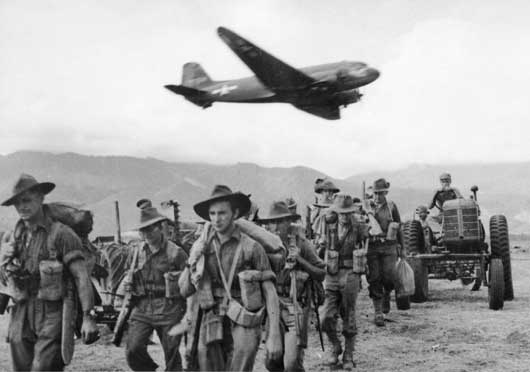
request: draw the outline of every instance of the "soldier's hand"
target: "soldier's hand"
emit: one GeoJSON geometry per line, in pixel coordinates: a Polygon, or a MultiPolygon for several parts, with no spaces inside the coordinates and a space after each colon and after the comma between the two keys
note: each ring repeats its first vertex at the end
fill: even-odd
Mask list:
{"type": "Polygon", "coordinates": [[[81,331],[82,338],[84,343],[87,344],[91,344],[98,340],[99,338],[99,332],[97,326],[95,322],[92,318],[88,317],[84,317],[83,320],[81,331]]]}
{"type": "Polygon", "coordinates": [[[268,336],[266,343],[266,347],[267,359],[272,360],[281,360],[283,357],[282,343],[280,339],[279,338],[277,339],[271,335],[268,336]]]}

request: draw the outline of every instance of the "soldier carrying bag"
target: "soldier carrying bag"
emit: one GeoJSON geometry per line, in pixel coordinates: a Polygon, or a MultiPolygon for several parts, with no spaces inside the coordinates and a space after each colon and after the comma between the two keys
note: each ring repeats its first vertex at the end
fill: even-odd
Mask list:
{"type": "Polygon", "coordinates": [[[219,273],[226,293],[221,306],[221,314],[226,308],[226,315],[235,323],[247,328],[253,328],[261,325],[264,314],[265,306],[262,306],[261,309],[256,312],[250,311],[243,306],[237,301],[232,298],[230,289],[235,275],[236,268],[242,249],[241,243],[236,249],[228,280],[225,278],[220,259],[218,246],[215,246],[215,255],[217,259],[219,269],[219,273]]]}

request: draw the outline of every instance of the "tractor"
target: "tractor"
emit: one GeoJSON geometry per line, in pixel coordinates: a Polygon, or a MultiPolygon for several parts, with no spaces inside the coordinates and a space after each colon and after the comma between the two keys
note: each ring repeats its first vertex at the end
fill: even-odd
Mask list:
{"type": "Polygon", "coordinates": [[[427,301],[429,296],[429,279],[446,279],[451,281],[459,278],[464,285],[472,284],[471,290],[476,291],[483,285],[488,287],[489,308],[493,310],[503,309],[504,301],[513,300],[514,296],[512,279],[509,238],[507,221],[505,215],[495,215],[490,218],[489,225],[489,232],[490,244],[486,242],[485,230],[480,218],[480,209],[477,201],[476,194],[478,187],[474,186],[470,189],[475,194],[469,199],[460,198],[445,201],[438,217],[441,221],[441,234],[434,239],[434,244],[428,244],[423,236],[426,232],[419,220],[411,220],[404,223],[403,228],[403,244],[407,256],[407,260],[414,271],[415,283],[415,293],[410,297],[410,301],[419,303],[427,301]]]}

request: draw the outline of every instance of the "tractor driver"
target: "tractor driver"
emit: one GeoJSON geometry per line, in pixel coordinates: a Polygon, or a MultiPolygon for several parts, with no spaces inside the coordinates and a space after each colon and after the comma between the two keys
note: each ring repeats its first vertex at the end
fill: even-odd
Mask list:
{"type": "Polygon", "coordinates": [[[441,188],[436,191],[432,199],[431,205],[430,205],[429,209],[436,207],[441,211],[444,203],[448,200],[451,200],[459,198],[463,198],[460,192],[457,188],[451,186],[451,175],[448,173],[441,173],[440,178],[441,188]]]}

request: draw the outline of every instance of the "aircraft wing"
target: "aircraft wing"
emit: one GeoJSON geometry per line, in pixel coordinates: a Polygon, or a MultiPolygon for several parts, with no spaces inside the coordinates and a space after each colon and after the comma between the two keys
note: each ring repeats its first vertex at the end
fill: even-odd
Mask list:
{"type": "Polygon", "coordinates": [[[335,120],[340,119],[340,111],[339,106],[333,105],[293,105],[297,108],[301,110],[320,117],[330,120],[335,120]]]}
{"type": "Polygon", "coordinates": [[[220,37],[232,50],[254,73],[259,80],[267,87],[274,91],[289,90],[303,88],[316,82],[316,80],[297,69],[291,66],[262,50],[255,45],[231,31],[223,27],[219,27],[217,31],[220,37]]]}

